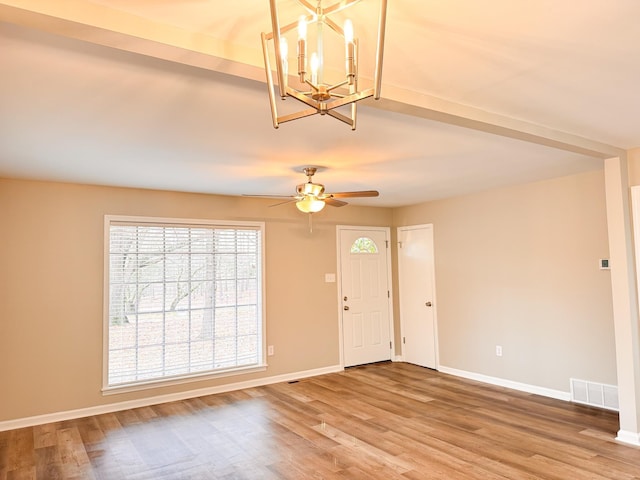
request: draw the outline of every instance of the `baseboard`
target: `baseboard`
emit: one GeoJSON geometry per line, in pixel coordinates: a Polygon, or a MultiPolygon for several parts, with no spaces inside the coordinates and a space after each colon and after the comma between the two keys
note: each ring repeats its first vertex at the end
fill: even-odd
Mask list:
{"type": "Polygon", "coordinates": [[[171,394],[161,395],[128,401],[113,403],[90,407],[5,421],[0,421],[0,431],[4,431],[61,421],[108,413],[153,405],[203,396],[262,386],[343,371],[343,367],[339,365],[273,376],[252,380],[181,392],[171,394]]]}
{"type": "Polygon", "coordinates": [[[570,401],[570,393],[522,383],[476,373],[465,371],[443,366],[437,368],[440,372],[481,382],[539,395],[552,398],[566,401],[570,401]]]}
{"type": "Polygon", "coordinates": [[[633,432],[621,430],[619,430],[617,434],[616,441],[618,441],[626,444],[640,447],[640,433],[633,432]]]}
{"type": "Polygon", "coordinates": [[[397,355],[391,360],[394,362],[404,362],[404,357],[401,355],[397,355]]]}

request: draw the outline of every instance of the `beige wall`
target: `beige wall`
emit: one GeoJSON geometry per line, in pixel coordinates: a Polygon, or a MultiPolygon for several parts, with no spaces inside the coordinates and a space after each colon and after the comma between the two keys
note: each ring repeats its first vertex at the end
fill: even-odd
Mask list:
{"type": "Polygon", "coordinates": [[[608,249],[603,171],[599,171],[428,203],[394,210],[394,227],[430,223],[434,225],[438,325],[439,331],[440,365],[457,369],[567,392],[571,377],[616,385],[615,349],[611,297],[610,272],[598,270],[598,258],[608,258],[608,249]],[[495,345],[502,345],[504,357],[495,357],[495,345]]]}
{"type": "Polygon", "coordinates": [[[87,407],[276,375],[339,365],[336,283],[324,283],[324,273],[336,272],[335,224],[390,226],[392,217],[390,209],[350,206],[316,214],[313,234],[309,233],[306,217],[290,207],[268,208],[272,201],[231,197],[0,179],[0,421],[87,407]],[[269,366],[267,372],[103,397],[101,393],[103,298],[103,222],[106,214],[266,221],[266,285],[267,341],[275,346],[276,355],[268,358],[269,366]]]}
{"type": "MultiPolygon", "coordinates": [[[[324,273],[336,272],[336,224],[396,226],[434,223],[440,365],[567,392],[569,377],[616,384],[615,359],[609,272],[598,270],[598,259],[608,257],[603,175],[600,171],[392,210],[351,206],[317,214],[313,234],[309,233],[306,218],[290,207],[269,208],[270,200],[0,179],[0,409],[0,421],[105,404],[336,365],[339,361],[336,283],[324,283],[324,273]],[[103,397],[100,391],[102,360],[103,216],[108,214],[266,221],[266,279],[267,341],[276,348],[267,372],[103,397]],[[504,357],[495,357],[495,344],[503,345],[504,357]]],[[[396,305],[396,335],[399,330],[396,305]]]]}

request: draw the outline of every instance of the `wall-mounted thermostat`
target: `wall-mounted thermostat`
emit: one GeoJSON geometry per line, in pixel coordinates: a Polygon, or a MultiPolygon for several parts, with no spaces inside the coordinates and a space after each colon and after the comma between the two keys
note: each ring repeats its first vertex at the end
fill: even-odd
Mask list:
{"type": "Polygon", "coordinates": [[[610,270],[610,266],[609,259],[600,259],[599,262],[599,266],[601,270],[610,270]]]}

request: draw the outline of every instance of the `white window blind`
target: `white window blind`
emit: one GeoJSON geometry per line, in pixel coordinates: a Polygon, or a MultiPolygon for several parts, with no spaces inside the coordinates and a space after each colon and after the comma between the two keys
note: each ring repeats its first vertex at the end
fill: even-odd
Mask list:
{"type": "Polygon", "coordinates": [[[109,282],[107,386],[127,385],[155,380],[217,372],[262,364],[262,231],[261,227],[169,224],[141,222],[109,221],[108,271],[109,282]]]}

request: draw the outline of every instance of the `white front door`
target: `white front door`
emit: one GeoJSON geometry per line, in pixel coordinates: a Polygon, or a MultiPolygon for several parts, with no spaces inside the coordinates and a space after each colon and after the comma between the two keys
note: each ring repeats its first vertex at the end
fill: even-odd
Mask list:
{"type": "Polygon", "coordinates": [[[433,369],[437,369],[437,328],[435,310],[433,231],[432,224],[398,228],[398,261],[400,320],[402,332],[402,349],[404,361],[433,369]]]}
{"type": "Polygon", "coordinates": [[[389,229],[378,227],[350,227],[338,226],[338,233],[340,284],[340,301],[342,317],[342,331],[343,363],[345,367],[387,360],[391,360],[393,331],[391,320],[390,270],[389,239],[389,229]]]}

